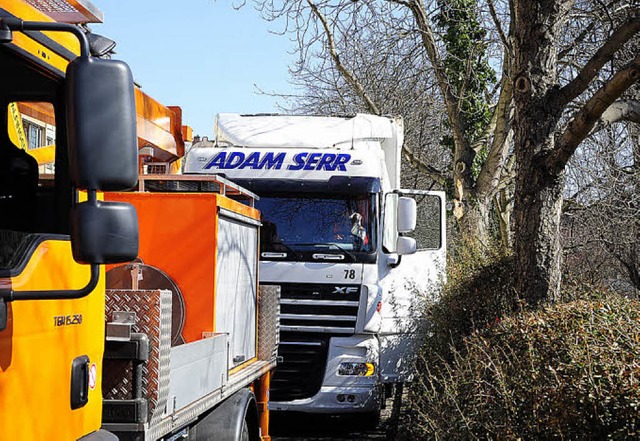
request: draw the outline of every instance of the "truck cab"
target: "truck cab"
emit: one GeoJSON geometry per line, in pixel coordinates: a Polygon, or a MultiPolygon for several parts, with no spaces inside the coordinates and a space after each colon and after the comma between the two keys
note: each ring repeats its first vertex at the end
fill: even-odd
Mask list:
{"type": "Polygon", "coordinates": [[[383,385],[411,380],[411,357],[415,352],[425,304],[436,299],[443,279],[445,259],[444,198],[443,193],[400,189],[400,161],[403,133],[402,119],[360,114],[346,117],[282,116],[219,114],[215,122],[215,142],[194,143],[186,158],[184,172],[188,174],[218,174],[256,193],[260,198],[255,204],[262,214],[260,245],[260,281],[264,284],[278,284],[281,288],[280,362],[271,383],[271,410],[322,413],[354,413],[376,416],[383,401],[383,385]]]}
{"type": "Polygon", "coordinates": [[[100,202],[100,190],[131,187],[137,180],[137,157],[133,84],[130,71],[125,63],[92,58],[86,34],[75,24],[78,19],[88,21],[96,10],[86,2],[73,2],[78,8],[57,1],[58,18],[67,17],[72,22],[62,22],[53,18],[55,13],[44,2],[0,1],[0,196],[0,438],[27,440],[60,439],[106,440],[115,438],[101,429],[102,400],[100,383],[104,342],[104,264],[133,259],[137,253],[137,220],[132,206],[100,202]],[[41,167],[25,135],[20,110],[43,119],[54,119],[55,164],[47,169],[41,167]]]}

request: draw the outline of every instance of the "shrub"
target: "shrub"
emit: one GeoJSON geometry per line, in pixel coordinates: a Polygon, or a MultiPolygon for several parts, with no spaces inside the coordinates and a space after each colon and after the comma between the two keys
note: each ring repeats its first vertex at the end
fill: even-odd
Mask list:
{"type": "Polygon", "coordinates": [[[420,410],[414,408],[413,398],[423,393],[422,382],[427,381],[430,372],[444,369],[465,351],[464,338],[479,329],[495,325],[501,318],[513,312],[519,305],[512,289],[513,258],[503,253],[496,247],[475,246],[467,244],[457,247],[449,253],[447,265],[447,283],[439,301],[428,308],[427,315],[427,325],[420,356],[417,361],[417,373],[416,383],[409,385],[407,395],[410,401],[404,403],[400,423],[398,439],[414,439],[414,434],[411,428],[415,426],[415,412],[420,410]]]}
{"type": "Polygon", "coordinates": [[[411,439],[503,439],[632,439],[640,437],[640,302],[610,295],[598,300],[581,300],[550,306],[534,311],[524,311],[473,333],[452,350],[450,362],[432,363],[433,354],[423,354],[419,369],[422,373],[412,385],[409,397],[411,439]]]}
{"type": "Polygon", "coordinates": [[[447,283],[440,301],[432,305],[428,313],[428,327],[423,348],[423,352],[431,364],[444,360],[451,361],[452,349],[462,350],[460,344],[463,338],[478,329],[492,325],[515,310],[518,305],[517,298],[512,289],[513,258],[493,249],[478,249],[467,246],[457,250],[453,257],[449,260],[447,268],[447,283]]]}

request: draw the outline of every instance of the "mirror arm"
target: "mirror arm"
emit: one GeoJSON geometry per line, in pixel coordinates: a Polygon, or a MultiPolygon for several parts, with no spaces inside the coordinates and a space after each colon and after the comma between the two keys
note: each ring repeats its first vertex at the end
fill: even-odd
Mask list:
{"type": "Polygon", "coordinates": [[[8,319],[8,309],[6,300],[4,298],[0,298],[0,331],[1,331],[5,330],[7,325],[8,319]]]}
{"type": "Polygon", "coordinates": [[[15,291],[11,289],[6,289],[0,290],[0,297],[2,297],[2,302],[21,300],[39,300],[62,299],[76,299],[84,297],[93,291],[96,287],[99,280],[100,266],[96,264],[91,264],[91,270],[90,279],[86,286],[77,290],[50,290],[28,291],[15,291]]]}
{"type": "Polygon", "coordinates": [[[92,205],[96,205],[98,200],[97,197],[97,191],[94,189],[88,189],[86,190],[87,194],[87,202],[88,202],[92,205]]]}
{"type": "Polygon", "coordinates": [[[80,45],[81,57],[90,57],[90,47],[88,39],[85,33],[77,26],[65,23],[50,22],[24,21],[20,19],[12,17],[8,17],[0,19],[0,27],[4,30],[8,29],[22,32],[31,30],[36,31],[48,31],[69,32],[73,34],[78,38],[80,45]]]}
{"type": "Polygon", "coordinates": [[[388,265],[390,268],[394,268],[398,267],[401,263],[402,259],[402,256],[397,254],[394,254],[388,258],[388,265]]]}

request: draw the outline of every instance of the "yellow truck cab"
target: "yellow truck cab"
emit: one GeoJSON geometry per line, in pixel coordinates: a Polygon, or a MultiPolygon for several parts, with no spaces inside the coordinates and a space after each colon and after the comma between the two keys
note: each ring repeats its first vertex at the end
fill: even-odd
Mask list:
{"type": "Polygon", "coordinates": [[[138,253],[137,217],[134,208],[127,203],[101,201],[100,191],[128,189],[136,183],[138,166],[134,88],[131,73],[124,62],[94,58],[85,31],[75,23],[90,21],[101,13],[85,0],[0,0],[0,440],[110,440],[116,437],[101,429],[102,405],[101,381],[104,346],[105,289],[104,264],[131,261],[138,253]],[[24,136],[12,117],[16,104],[43,103],[51,107],[55,120],[55,166],[44,170],[25,147],[24,136]]]}

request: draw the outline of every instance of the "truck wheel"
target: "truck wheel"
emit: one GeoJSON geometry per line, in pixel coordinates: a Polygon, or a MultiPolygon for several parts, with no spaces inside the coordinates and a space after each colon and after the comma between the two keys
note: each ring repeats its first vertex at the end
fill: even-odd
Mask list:
{"type": "Polygon", "coordinates": [[[253,393],[248,389],[242,389],[227,399],[206,415],[194,425],[190,434],[189,441],[254,441],[259,439],[257,407],[253,393]]]}
{"type": "Polygon", "coordinates": [[[249,426],[247,420],[245,419],[243,423],[242,432],[241,437],[239,441],[251,441],[250,433],[249,430],[249,426]]]}

